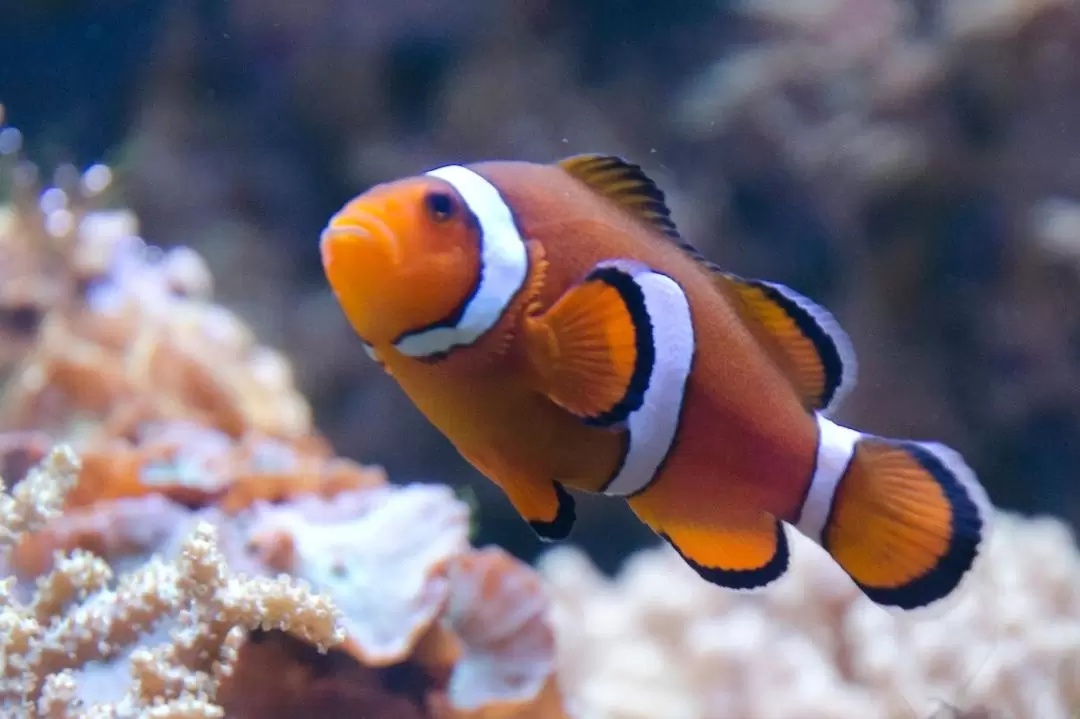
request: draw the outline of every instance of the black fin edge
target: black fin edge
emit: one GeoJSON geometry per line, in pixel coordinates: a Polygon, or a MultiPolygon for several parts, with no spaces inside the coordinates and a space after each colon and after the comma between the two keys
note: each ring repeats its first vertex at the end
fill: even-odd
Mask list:
{"type": "Polygon", "coordinates": [[[641,196],[649,201],[647,208],[657,216],[647,220],[664,234],[673,240],[682,240],[667,203],[665,193],[640,165],[617,155],[585,153],[566,157],[559,161],[559,164],[576,161],[589,164],[592,170],[601,172],[618,170],[629,179],[634,179],[640,183],[641,196]]]}
{"type": "MultiPolygon", "coordinates": [[[[884,588],[868,586],[856,581],[856,585],[869,599],[877,604],[911,610],[926,606],[948,596],[958,585],[962,577],[972,568],[978,553],[978,544],[985,530],[985,525],[978,506],[962,483],[939,457],[916,442],[872,437],[874,441],[885,442],[909,452],[924,469],[938,481],[951,504],[951,536],[948,550],[928,572],[900,587],[884,588]],[[965,532],[958,532],[962,521],[967,525],[965,532]]],[[[826,539],[822,546],[828,551],[829,547],[826,539]]]]}
{"type": "Polygon", "coordinates": [[[823,410],[829,407],[844,381],[845,364],[840,349],[836,341],[814,315],[785,292],[788,288],[764,281],[744,278],[734,278],[738,281],[759,288],[784,311],[795,323],[800,332],[809,339],[816,349],[821,360],[825,376],[823,392],[815,409],[823,410]]]}
{"type": "Polygon", "coordinates": [[[567,538],[572,531],[576,520],[576,505],[574,499],[560,482],[553,482],[554,491],[557,497],[558,507],[555,518],[550,521],[528,521],[529,525],[542,541],[549,542],[561,541],[567,538]]]}
{"type": "Polygon", "coordinates": [[[563,158],[559,163],[590,160],[594,163],[594,169],[603,170],[612,170],[618,167],[624,168],[627,173],[637,179],[641,180],[648,189],[649,207],[659,216],[651,222],[685,254],[711,272],[722,273],[722,268],[710,260],[696,247],[690,242],[682,237],[672,217],[665,193],[640,165],[617,155],[597,153],[593,154],[584,153],[563,158]]]}
{"type": "Polygon", "coordinates": [[[635,326],[636,363],[623,397],[610,409],[600,414],[582,418],[586,425],[601,427],[610,427],[626,421],[630,414],[641,407],[651,376],[655,360],[655,349],[652,322],[646,307],[643,292],[632,276],[618,267],[604,266],[590,272],[585,281],[602,281],[619,292],[635,326]]]}
{"type": "Polygon", "coordinates": [[[776,581],[787,571],[790,561],[790,550],[783,523],[777,519],[776,523],[776,550],[772,558],[762,567],[745,570],[730,570],[703,566],[685,554],[667,533],[659,532],[659,536],[672,546],[682,559],[704,579],[710,583],[730,589],[748,591],[762,588],[776,581]]]}

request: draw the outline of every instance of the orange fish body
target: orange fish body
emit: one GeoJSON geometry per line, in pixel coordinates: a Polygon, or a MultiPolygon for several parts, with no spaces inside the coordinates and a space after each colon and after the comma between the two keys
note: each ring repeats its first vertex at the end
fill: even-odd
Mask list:
{"type": "Polygon", "coordinates": [[[613,157],[583,154],[549,165],[519,162],[450,166],[373,188],[346,205],[329,223],[321,242],[324,267],[335,294],[368,351],[469,461],[499,486],[537,533],[546,540],[565,539],[575,522],[573,497],[566,488],[620,497],[708,581],[735,589],[757,589],[781,577],[788,565],[787,523],[824,546],[870,598],[883,605],[914,609],[949,595],[972,564],[989,527],[989,501],[957,454],[939,445],[876,438],[835,424],[825,416],[854,385],[855,359],[847,338],[827,311],[782,285],[735,277],[710,264],[680,238],[660,191],[639,167],[613,157]]]}

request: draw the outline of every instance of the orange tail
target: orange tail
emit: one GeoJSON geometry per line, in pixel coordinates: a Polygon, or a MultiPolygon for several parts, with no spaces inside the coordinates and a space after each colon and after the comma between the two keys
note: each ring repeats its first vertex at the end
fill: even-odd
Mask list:
{"type": "Polygon", "coordinates": [[[927,606],[950,595],[970,570],[990,530],[990,501],[974,474],[958,453],[941,444],[879,438],[845,429],[819,416],[820,437],[818,467],[798,527],[818,540],[874,603],[908,609],[927,606]]]}

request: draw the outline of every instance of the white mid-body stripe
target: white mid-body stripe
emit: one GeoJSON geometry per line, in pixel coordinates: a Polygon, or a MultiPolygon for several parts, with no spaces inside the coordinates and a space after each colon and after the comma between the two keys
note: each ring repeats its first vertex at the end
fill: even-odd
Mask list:
{"type": "Polygon", "coordinates": [[[819,441],[815,471],[796,527],[804,534],[820,544],[837,487],[853,456],[857,441],[863,436],[860,432],[834,423],[821,413],[817,413],[816,417],[819,430],[819,441]]]}
{"type": "Polygon", "coordinates": [[[405,336],[394,345],[399,351],[409,356],[420,357],[444,353],[455,347],[470,345],[497,323],[526,280],[528,272],[528,252],[509,208],[495,187],[477,173],[462,166],[450,165],[430,171],[426,174],[443,180],[452,186],[478,221],[480,238],[480,274],[479,285],[457,324],[450,327],[437,327],[405,336]]]}
{"type": "Polygon", "coordinates": [[[695,349],[695,338],[688,299],[678,284],[668,276],[645,270],[632,277],[643,293],[645,307],[652,325],[655,359],[642,405],[628,416],[629,446],[622,468],[603,490],[606,495],[627,496],[643,490],[652,481],[670,449],[678,429],[681,409],[695,349]]]}

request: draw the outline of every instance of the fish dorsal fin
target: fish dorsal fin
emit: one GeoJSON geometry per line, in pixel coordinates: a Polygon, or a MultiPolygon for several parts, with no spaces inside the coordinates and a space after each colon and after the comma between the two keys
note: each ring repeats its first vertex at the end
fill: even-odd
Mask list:
{"type": "Polygon", "coordinates": [[[715,274],[718,287],[732,301],[758,341],[791,382],[807,410],[827,412],[835,409],[855,384],[857,361],[849,338],[832,315],[824,308],[782,284],[744,278],[716,270],[715,274]]]}
{"type": "Polygon", "coordinates": [[[579,154],[562,159],[555,164],[594,190],[660,231],[689,256],[713,274],[720,289],[733,302],[759,342],[788,378],[808,410],[828,411],[836,408],[854,384],[857,364],[850,340],[832,315],[814,302],[781,284],[743,278],[724,272],[680,236],[661,190],[641,167],[616,156],[600,154],[579,154]]]}
{"type": "Polygon", "coordinates": [[[600,194],[615,202],[624,209],[657,229],[674,240],[680,241],[680,236],[665,200],[663,192],[641,167],[616,156],[597,154],[579,154],[562,159],[555,164],[600,194]]]}

